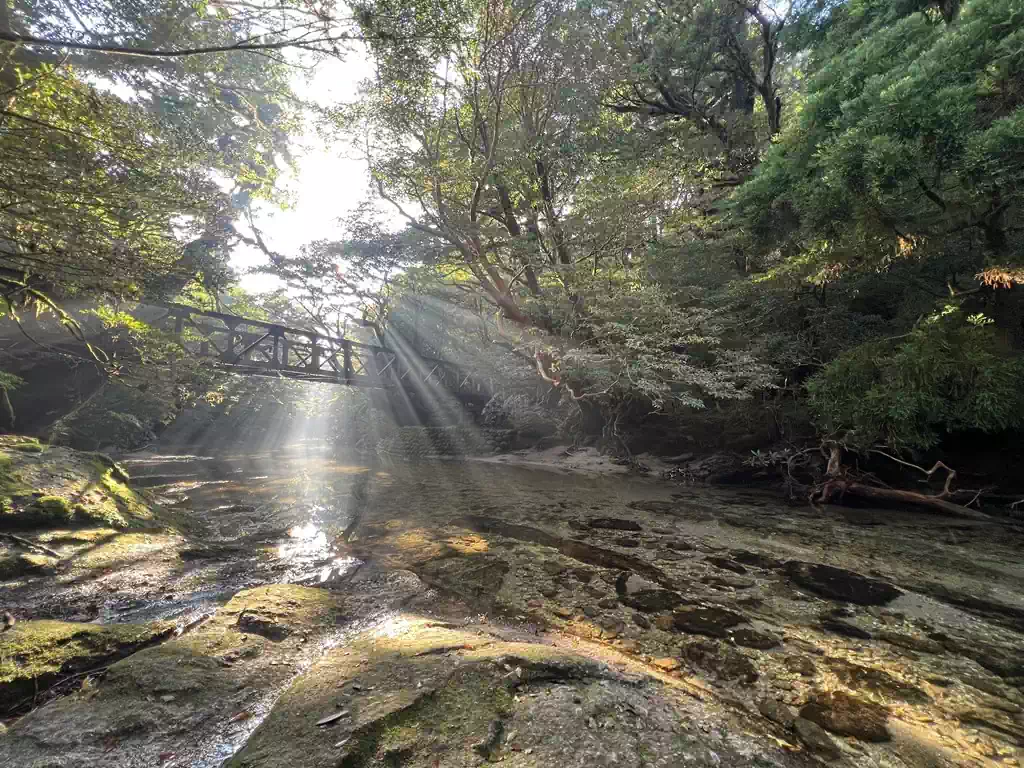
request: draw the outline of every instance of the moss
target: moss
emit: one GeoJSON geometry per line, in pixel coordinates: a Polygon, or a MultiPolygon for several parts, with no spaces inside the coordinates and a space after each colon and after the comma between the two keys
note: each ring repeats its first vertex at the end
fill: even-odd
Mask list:
{"type": "Polygon", "coordinates": [[[169,621],[143,625],[124,624],[107,626],[44,620],[19,622],[6,632],[0,634],[0,699],[13,701],[51,684],[64,675],[87,670],[124,656],[145,645],[169,636],[175,626],[169,621]]]}
{"type": "Polygon", "coordinates": [[[0,580],[8,580],[34,574],[43,573],[53,568],[58,562],[56,558],[44,555],[32,553],[22,553],[17,555],[13,555],[0,558],[0,580]]]}
{"type": "Polygon", "coordinates": [[[481,740],[487,735],[494,720],[507,718],[512,713],[513,697],[507,686],[496,680],[493,672],[481,665],[473,665],[456,672],[441,689],[420,699],[412,705],[374,723],[355,736],[356,743],[341,763],[342,768],[357,768],[378,764],[382,757],[386,763],[412,751],[442,750],[452,745],[467,744],[481,740]]]}
{"type": "Polygon", "coordinates": [[[25,442],[23,443],[19,443],[11,446],[12,449],[26,453],[43,453],[45,449],[39,442],[25,442]]]}

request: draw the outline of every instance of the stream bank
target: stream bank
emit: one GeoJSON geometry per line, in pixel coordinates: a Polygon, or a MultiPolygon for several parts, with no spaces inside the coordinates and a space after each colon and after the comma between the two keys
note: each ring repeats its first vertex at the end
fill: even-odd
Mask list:
{"type": "Polygon", "coordinates": [[[792,508],[757,490],[687,487],[580,466],[568,470],[547,456],[361,466],[339,462],[308,444],[271,454],[206,457],[136,455],[123,462],[136,487],[148,487],[160,525],[116,532],[128,554],[81,572],[82,543],[41,531],[23,531],[26,538],[49,542],[67,563],[0,584],[0,600],[22,626],[43,618],[99,626],[174,626],[178,636],[109,664],[79,689],[9,721],[0,754],[17,765],[218,765],[230,756],[232,766],[323,765],[476,765],[491,759],[518,765],[810,765],[820,760],[850,766],[1018,766],[1024,741],[1024,656],[1024,573],[1019,561],[1021,534],[1003,525],[895,511],[792,508]]]}

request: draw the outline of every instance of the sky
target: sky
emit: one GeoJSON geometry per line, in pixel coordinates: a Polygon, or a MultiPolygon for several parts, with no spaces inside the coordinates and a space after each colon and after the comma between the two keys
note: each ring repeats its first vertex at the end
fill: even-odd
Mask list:
{"type": "MultiPolygon", "coordinates": [[[[305,133],[295,138],[293,151],[297,167],[295,173],[287,172],[280,185],[291,195],[294,205],[284,211],[265,205],[258,209],[257,222],[269,248],[288,255],[296,253],[300,246],[313,240],[341,236],[338,219],[365,199],[369,193],[365,162],[353,147],[345,144],[326,145],[316,133],[315,125],[309,125],[305,133]]],[[[372,74],[372,63],[363,51],[354,51],[345,61],[327,60],[318,65],[310,79],[304,74],[296,74],[294,88],[301,97],[324,105],[355,100],[358,82],[372,74]]],[[[256,292],[272,290],[281,284],[270,275],[246,275],[246,270],[266,260],[256,248],[243,247],[236,248],[230,263],[241,276],[240,285],[246,290],[256,292]]]]}

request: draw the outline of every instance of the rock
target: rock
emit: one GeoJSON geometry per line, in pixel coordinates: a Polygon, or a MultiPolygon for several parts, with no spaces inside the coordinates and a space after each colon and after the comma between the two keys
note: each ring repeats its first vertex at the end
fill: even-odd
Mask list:
{"type": "Polygon", "coordinates": [[[619,595],[631,595],[642,591],[660,588],[658,584],[630,572],[621,572],[614,580],[616,591],[619,595]]]}
{"type": "Polygon", "coordinates": [[[559,589],[552,587],[541,588],[540,593],[545,598],[551,599],[555,598],[559,593],[559,589]]]}
{"type": "Polygon", "coordinates": [[[673,617],[669,614],[662,614],[657,616],[654,623],[657,628],[664,631],[670,631],[673,627],[673,617]]]}
{"type": "Polygon", "coordinates": [[[642,629],[649,629],[651,625],[649,619],[641,613],[633,613],[633,620],[636,625],[642,629]]]}
{"type": "Polygon", "coordinates": [[[733,550],[730,553],[734,561],[746,565],[768,570],[776,569],[782,566],[782,561],[759,553],[745,550],[733,550]]]}
{"type": "Polygon", "coordinates": [[[553,576],[557,576],[563,573],[567,570],[567,567],[558,562],[548,560],[550,561],[544,561],[541,565],[542,570],[553,576]]]}
{"type": "Polygon", "coordinates": [[[638,641],[627,639],[619,641],[619,647],[624,653],[634,654],[638,653],[640,649],[638,641]]]}
{"type": "Polygon", "coordinates": [[[833,739],[818,725],[801,717],[797,717],[794,722],[794,730],[802,742],[814,752],[830,760],[838,759],[842,754],[840,749],[833,739]]]}
{"type": "Polygon", "coordinates": [[[831,663],[832,670],[840,681],[849,688],[857,690],[864,689],[883,694],[888,697],[902,700],[910,703],[924,704],[930,701],[930,697],[921,689],[899,680],[883,670],[856,664],[840,659],[833,659],[831,663]]]}
{"type": "Polygon", "coordinates": [[[259,635],[273,641],[281,642],[292,633],[290,627],[274,618],[244,609],[239,615],[236,623],[239,631],[259,635]]]}
{"type": "Polygon", "coordinates": [[[792,710],[788,706],[773,699],[764,699],[758,705],[758,709],[761,714],[769,720],[781,726],[786,729],[792,728],[795,720],[795,715],[792,710]]]}
{"type": "Polygon", "coordinates": [[[594,572],[591,570],[583,568],[575,568],[571,570],[574,578],[584,584],[588,584],[594,577],[594,572]]]}
{"type": "Polygon", "coordinates": [[[631,595],[620,596],[619,600],[624,604],[637,610],[649,613],[671,610],[688,602],[681,595],[671,590],[657,589],[642,590],[631,595]]]}
{"type": "Polygon", "coordinates": [[[570,619],[572,616],[572,611],[562,606],[552,606],[550,610],[555,616],[564,619],[570,619]]]}
{"type": "Polygon", "coordinates": [[[591,619],[600,615],[600,610],[594,606],[590,605],[585,605],[582,609],[583,614],[591,619]]]}
{"type": "Polygon", "coordinates": [[[673,550],[662,550],[657,553],[657,557],[659,560],[672,561],[679,561],[684,559],[684,556],[673,550]]]}
{"type": "Polygon", "coordinates": [[[699,634],[711,637],[726,637],[728,629],[746,621],[743,616],[723,608],[715,606],[702,606],[683,609],[673,614],[673,627],[677,630],[694,634],[699,634]]]}
{"type": "Polygon", "coordinates": [[[0,635],[0,699],[12,704],[19,698],[44,690],[63,676],[95,668],[122,658],[141,648],[168,639],[175,628],[172,622],[156,622],[152,624],[122,624],[104,625],[46,620],[18,621],[0,635]]]}
{"type": "MultiPolygon", "coordinates": [[[[768,765],[795,767],[803,764],[774,743],[746,732],[740,719],[660,685],[637,685],[636,679],[569,651],[531,643],[489,642],[456,658],[431,652],[420,641],[421,630],[414,621],[393,638],[369,631],[330,651],[274,703],[268,717],[224,768],[293,768],[299,766],[399,766],[425,768],[435,765],[470,768],[485,758],[469,746],[486,743],[494,720],[502,721],[504,731],[517,734],[489,752],[489,759],[514,766],[634,766],[654,762],[666,766],[749,768],[768,765]],[[309,723],[333,706],[338,682],[351,678],[353,668],[379,686],[344,725],[352,740],[338,747],[339,737],[310,731],[309,723]],[[522,669],[524,682],[539,681],[540,687],[514,693],[507,686],[505,665],[522,669]],[[723,726],[712,729],[690,728],[682,737],[680,725],[707,721],[713,717],[723,726]],[[424,680],[423,692],[417,697],[408,691],[408,680],[424,680]],[[636,758],[641,750],[652,759],[636,758]]],[[[441,648],[480,642],[477,633],[447,630],[441,648]]]]}
{"type": "Polygon", "coordinates": [[[877,634],[878,638],[898,647],[917,652],[933,654],[940,654],[944,652],[944,647],[941,643],[922,636],[887,631],[877,634]]]}
{"type": "Polygon", "coordinates": [[[627,537],[622,537],[614,540],[614,544],[617,546],[627,548],[636,548],[640,546],[640,542],[638,539],[627,537]]]}
{"type": "Polygon", "coordinates": [[[37,575],[48,575],[54,573],[59,562],[58,558],[35,552],[23,552],[17,554],[0,557],[0,580],[16,579],[24,576],[37,575]]]}
{"type": "Polygon", "coordinates": [[[744,566],[737,562],[728,558],[720,557],[708,557],[705,561],[721,569],[730,571],[742,575],[746,574],[747,570],[744,566]]]}
{"type": "Polygon", "coordinates": [[[473,745],[473,750],[482,757],[486,759],[490,759],[491,753],[500,743],[504,728],[502,721],[499,719],[493,719],[489,725],[487,735],[479,742],[473,745]]]}
{"type": "Polygon", "coordinates": [[[672,501],[656,500],[645,500],[628,503],[630,504],[626,505],[635,510],[656,513],[662,513],[671,512],[676,508],[676,503],[672,501]]]}
{"type": "Polygon", "coordinates": [[[838,690],[820,694],[800,710],[800,717],[815,723],[828,731],[839,735],[850,736],[867,742],[884,742],[891,738],[886,726],[888,718],[888,710],[880,705],[860,699],[850,694],[838,690]]]}
{"type": "Polygon", "coordinates": [[[777,647],[781,645],[781,640],[770,634],[749,628],[739,628],[730,632],[729,637],[738,645],[750,648],[762,650],[768,650],[777,647]]]}
{"type": "Polygon", "coordinates": [[[837,634],[857,639],[872,639],[871,633],[849,622],[843,621],[839,619],[828,617],[824,617],[821,621],[821,626],[823,630],[837,634]]]}
{"type": "Polygon", "coordinates": [[[598,607],[605,609],[613,609],[617,607],[618,601],[614,598],[604,598],[598,601],[598,607]]]}
{"type": "Polygon", "coordinates": [[[643,530],[641,525],[632,520],[613,518],[594,518],[589,521],[589,527],[595,529],[602,529],[624,531],[633,531],[638,532],[643,530]]]}
{"type": "Polygon", "coordinates": [[[751,588],[755,586],[755,582],[748,580],[728,577],[716,576],[709,576],[701,579],[701,583],[714,587],[730,590],[738,590],[751,588]]]}
{"type": "Polygon", "coordinates": [[[973,639],[961,646],[950,640],[946,646],[971,659],[987,670],[1003,678],[1015,678],[1024,676],[1024,654],[1019,650],[1009,650],[973,639]]]}
{"type": "Polygon", "coordinates": [[[416,572],[421,580],[431,586],[439,588],[488,608],[494,604],[497,595],[510,568],[509,564],[499,557],[485,553],[471,556],[452,557],[429,560],[416,572]]]}
{"type": "Polygon", "coordinates": [[[678,659],[669,657],[661,657],[653,660],[652,664],[660,669],[667,671],[674,671],[681,668],[682,664],[678,659]]]}
{"type": "Polygon", "coordinates": [[[683,539],[675,539],[665,542],[664,541],[664,546],[675,551],[691,551],[695,550],[695,546],[690,542],[683,539]]]}
{"type": "Polygon", "coordinates": [[[783,663],[787,670],[793,673],[803,676],[811,676],[815,675],[817,670],[815,665],[811,659],[805,656],[793,655],[785,658],[783,663]]]}
{"type": "Polygon", "coordinates": [[[864,605],[885,605],[903,594],[901,590],[886,582],[870,578],[848,570],[827,565],[796,561],[790,561],[785,564],[786,573],[793,582],[815,593],[828,598],[864,605]]]}
{"type": "Polygon", "coordinates": [[[683,657],[692,664],[719,679],[727,681],[737,681],[743,684],[749,684],[757,681],[759,674],[751,661],[741,652],[732,646],[722,642],[713,640],[697,640],[683,646],[683,657]]]}
{"type": "Polygon", "coordinates": [[[989,733],[994,733],[1003,738],[1008,737],[1016,746],[1024,746],[1024,725],[1016,720],[1004,711],[990,708],[979,707],[961,710],[956,716],[962,724],[982,730],[989,733]]]}

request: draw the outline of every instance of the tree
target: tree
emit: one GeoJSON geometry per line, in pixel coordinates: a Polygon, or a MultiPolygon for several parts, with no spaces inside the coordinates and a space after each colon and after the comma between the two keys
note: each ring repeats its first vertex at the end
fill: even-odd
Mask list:
{"type": "Polygon", "coordinates": [[[20,83],[4,113],[5,122],[0,138],[0,258],[7,302],[15,303],[32,298],[37,290],[62,296],[136,293],[159,277],[176,271],[185,242],[217,227],[226,228],[231,217],[229,201],[209,174],[215,163],[197,136],[167,132],[152,112],[88,85],[68,66],[43,65],[30,73],[19,73],[20,83]]]}
{"type": "Polygon", "coordinates": [[[620,32],[625,54],[633,61],[633,69],[610,94],[606,103],[617,112],[688,121],[720,142],[722,150],[734,155],[733,161],[750,167],[756,156],[749,151],[759,143],[752,134],[755,103],[759,102],[767,127],[767,138],[781,131],[783,100],[778,83],[783,34],[797,3],[774,3],[763,0],[674,0],[652,3],[640,1],[611,6],[621,14],[620,32]]]}
{"type": "Polygon", "coordinates": [[[1024,114],[1019,84],[1022,65],[1020,11],[1010,0],[984,0],[963,3],[955,20],[948,21],[931,4],[854,1],[832,11],[823,43],[810,56],[806,104],[798,122],[769,153],[757,176],[736,195],[737,226],[747,229],[761,247],[805,260],[812,269],[829,267],[872,269],[900,259],[947,261],[950,290],[956,293],[969,288],[963,281],[981,272],[989,283],[1011,283],[1018,280],[1022,243],[1018,222],[1022,204],[1024,114]]]}

